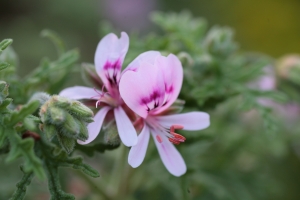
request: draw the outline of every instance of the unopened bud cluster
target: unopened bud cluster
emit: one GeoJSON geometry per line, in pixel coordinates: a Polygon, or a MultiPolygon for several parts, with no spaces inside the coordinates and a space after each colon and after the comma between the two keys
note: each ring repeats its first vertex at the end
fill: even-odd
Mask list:
{"type": "Polygon", "coordinates": [[[93,121],[93,112],[87,107],[78,101],[70,100],[67,98],[59,96],[53,96],[41,106],[40,111],[40,116],[43,123],[41,126],[42,131],[44,132],[49,140],[51,140],[56,136],[60,144],[67,153],[69,153],[73,150],[77,140],[84,141],[88,139],[88,135],[87,124],[93,121]]]}

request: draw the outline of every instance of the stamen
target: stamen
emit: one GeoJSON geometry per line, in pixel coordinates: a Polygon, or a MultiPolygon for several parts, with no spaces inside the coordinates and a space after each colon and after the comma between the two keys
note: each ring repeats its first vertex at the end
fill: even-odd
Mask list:
{"type": "Polygon", "coordinates": [[[173,125],[170,127],[170,131],[171,137],[169,137],[169,141],[172,142],[172,143],[177,145],[185,141],[186,139],[185,137],[177,133],[175,133],[176,128],[177,129],[180,130],[184,128],[182,125],[173,125]]]}
{"type": "Polygon", "coordinates": [[[156,135],[156,138],[159,143],[162,143],[162,138],[158,135],[156,135]]]}

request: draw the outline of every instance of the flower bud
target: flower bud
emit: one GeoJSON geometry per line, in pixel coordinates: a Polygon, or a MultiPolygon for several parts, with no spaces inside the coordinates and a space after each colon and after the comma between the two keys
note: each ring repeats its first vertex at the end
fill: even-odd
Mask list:
{"type": "Polygon", "coordinates": [[[79,134],[80,130],[80,126],[77,121],[73,116],[68,113],[66,113],[66,119],[64,123],[62,125],[62,129],[61,129],[63,134],[68,137],[72,137],[72,138],[76,139],[78,134],[79,134]]]}
{"type": "Polygon", "coordinates": [[[66,115],[67,113],[63,110],[56,107],[49,107],[48,110],[47,114],[46,112],[46,116],[45,120],[50,123],[55,125],[59,125],[63,124],[66,120],[66,115]]]}
{"type": "Polygon", "coordinates": [[[68,111],[73,115],[78,117],[84,120],[84,121],[91,122],[93,121],[93,113],[90,109],[80,102],[78,101],[73,101],[69,107],[68,106],[68,111]]]}
{"type": "Polygon", "coordinates": [[[56,136],[57,132],[57,131],[54,125],[49,124],[49,125],[44,124],[42,125],[44,126],[40,127],[46,135],[47,139],[50,141],[56,136]]]}
{"type": "MultiPolygon", "coordinates": [[[[88,131],[86,126],[88,122],[93,122],[93,112],[87,107],[78,101],[70,100],[67,98],[55,95],[51,97],[41,106],[40,111],[40,116],[43,123],[40,128],[45,134],[48,139],[51,140],[56,136],[62,148],[68,153],[72,152],[76,143],[76,140],[84,141],[88,139],[88,131]]],[[[37,94],[36,93],[35,97],[42,97],[45,95],[37,94]]]]}
{"type": "Polygon", "coordinates": [[[60,134],[57,134],[57,138],[61,146],[68,154],[72,152],[74,148],[76,143],[74,139],[72,138],[70,138],[60,134]]]}

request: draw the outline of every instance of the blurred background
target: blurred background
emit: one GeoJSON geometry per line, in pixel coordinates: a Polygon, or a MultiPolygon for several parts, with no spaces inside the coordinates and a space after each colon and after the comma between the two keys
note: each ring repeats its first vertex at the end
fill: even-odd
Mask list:
{"type": "Polygon", "coordinates": [[[213,0],[209,1],[201,0],[188,0],[183,2],[178,0],[93,0],[86,1],[72,0],[48,0],[42,1],[34,0],[28,1],[16,0],[12,1],[8,0],[1,0],[0,25],[0,38],[13,38],[14,42],[13,46],[18,53],[22,64],[20,69],[20,73],[24,73],[38,65],[40,59],[46,55],[52,58],[56,55],[54,46],[47,40],[40,38],[40,32],[44,29],[48,29],[56,31],[63,39],[69,48],[79,47],[82,56],[81,60],[87,62],[92,62],[96,46],[102,36],[99,27],[100,22],[109,21],[117,30],[124,31],[137,31],[143,34],[155,30],[149,19],[149,14],[153,11],[173,11],[178,12],[184,10],[190,10],[195,17],[200,16],[205,18],[208,22],[209,26],[215,25],[219,25],[232,27],[235,31],[235,36],[240,45],[241,49],[248,51],[256,51],[263,52],[272,56],[278,57],[288,53],[300,53],[300,19],[299,15],[300,1],[296,0],[245,0],[241,1],[237,0],[213,0]]]}
{"type": "MultiPolygon", "coordinates": [[[[229,26],[235,30],[235,38],[241,50],[253,52],[262,52],[273,57],[278,58],[291,53],[300,54],[300,0],[294,0],[218,0],[188,0],[184,1],[176,0],[91,0],[87,1],[71,0],[33,0],[29,1],[15,0],[1,0],[0,25],[0,39],[9,38],[14,39],[13,48],[18,53],[20,64],[18,73],[23,76],[40,64],[40,59],[46,56],[54,60],[57,56],[55,46],[47,39],[40,37],[42,29],[49,29],[57,32],[66,43],[67,49],[78,48],[81,55],[80,62],[88,62],[93,63],[96,46],[104,33],[103,29],[110,24],[119,31],[137,32],[141,35],[161,31],[149,21],[150,12],[156,11],[179,12],[183,10],[189,10],[196,17],[202,17],[206,19],[210,28],[214,25],[229,26]]],[[[243,199],[274,199],[279,200],[283,199],[294,200],[300,199],[300,145],[299,129],[288,127],[282,127],[281,132],[277,135],[270,137],[263,135],[256,137],[260,130],[256,125],[251,113],[240,120],[238,116],[227,120],[236,120],[239,124],[246,123],[245,132],[252,132],[256,134],[246,136],[240,133],[240,129],[233,125],[227,127],[217,141],[206,143],[181,151],[186,155],[198,151],[202,158],[212,163],[203,163],[199,160],[195,161],[193,157],[188,157],[186,161],[191,165],[195,165],[204,170],[188,183],[188,192],[193,193],[194,199],[220,200],[243,199]],[[234,159],[233,163],[227,162],[234,159]],[[230,196],[231,192],[236,195],[230,196]],[[255,180],[252,184],[253,176],[255,180]]],[[[21,175],[17,168],[17,163],[3,166],[1,161],[0,172],[1,181],[0,186],[0,192],[11,194],[14,189],[14,185],[21,175]]],[[[85,198],[83,194],[91,193],[91,189],[82,182],[83,176],[75,172],[78,177],[66,170],[61,170],[69,179],[70,185],[64,186],[68,192],[72,192],[80,199],[98,199],[90,197],[85,198]]],[[[134,193],[137,199],[166,199],[170,193],[152,183],[148,183],[145,188],[134,193]],[[152,196],[145,197],[146,193],[152,192],[152,196]]],[[[47,183],[36,180],[29,188],[27,199],[48,199],[47,183]]],[[[110,167],[110,163],[102,163],[100,167],[101,176],[110,167]]],[[[170,181],[170,187],[177,182],[174,177],[162,176],[156,179],[163,178],[170,181]]],[[[299,109],[293,119],[296,124],[299,119],[299,109]]],[[[213,126],[207,133],[218,135],[213,126]]],[[[222,127],[226,127],[226,124],[220,120],[215,123],[222,127]]],[[[99,169],[98,164],[91,159],[87,161],[99,169]]],[[[113,157],[119,152],[109,152],[107,157],[113,157]]],[[[157,163],[161,163],[158,158],[153,165],[146,166],[155,168],[157,163]]],[[[222,108],[215,111],[220,113],[225,112],[222,108]]],[[[97,155],[98,160],[104,159],[102,155],[97,155]]],[[[7,196],[0,196],[0,200],[5,200],[7,196]]],[[[289,108],[294,112],[298,107],[289,108]]],[[[236,105],[227,105],[227,112],[230,107],[236,105]]],[[[160,184],[165,184],[164,180],[160,184]]],[[[166,169],[162,168],[159,172],[166,169]]],[[[286,107],[281,109],[285,111],[286,107]]],[[[158,175],[168,172],[163,172],[158,175]]]]}

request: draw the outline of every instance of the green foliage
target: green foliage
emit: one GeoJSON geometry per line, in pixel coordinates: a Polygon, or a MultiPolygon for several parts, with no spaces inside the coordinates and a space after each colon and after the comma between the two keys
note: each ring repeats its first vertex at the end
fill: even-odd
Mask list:
{"type": "MultiPolygon", "coordinates": [[[[300,128],[288,120],[280,118],[279,112],[286,109],[284,104],[300,100],[299,89],[299,62],[292,66],[282,66],[285,70],[269,75],[264,69],[276,65],[276,60],[266,55],[241,51],[234,37],[234,32],[231,28],[218,26],[209,27],[205,19],[192,17],[187,11],[179,13],[153,13],[150,18],[161,30],[160,34],[152,33],[142,37],[135,33],[130,35],[130,47],[124,63],[124,67],[141,53],[150,50],[159,50],[163,55],[176,54],[182,62],[184,70],[184,80],[180,96],[184,101],[176,101],[168,111],[172,113],[194,110],[209,112],[211,119],[211,125],[207,130],[193,133],[179,131],[187,138],[186,143],[176,146],[185,159],[188,169],[187,173],[179,178],[172,177],[163,166],[153,143],[150,142],[144,164],[137,169],[130,168],[127,163],[128,149],[121,145],[114,121],[104,126],[95,143],[86,146],[76,145],[77,140],[85,141],[88,137],[87,124],[93,121],[93,111],[79,102],[55,95],[60,92],[72,72],[81,71],[76,68],[79,57],[78,49],[67,51],[63,42],[56,33],[45,29],[40,35],[51,40],[57,48],[58,59],[51,61],[45,57],[38,67],[23,78],[18,77],[15,72],[18,64],[18,59],[12,48],[8,47],[13,40],[5,40],[0,43],[0,114],[0,154],[6,157],[6,161],[13,161],[20,157],[24,163],[22,169],[23,175],[11,199],[23,199],[27,188],[34,175],[41,179],[47,178],[51,199],[74,200],[75,196],[64,191],[64,184],[60,182],[59,168],[63,167],[76,169],[93,178],[99,177],[99,172],[84,162],[82,157],[73,155],[72,153],[83,153],[90,157],[100,156],[92,163],[104,171],[103,178],[96,183],[86,178],[82,178],[90,185],[93,192],[106,199],[153,199],[152,193],[157,195],[157,199],[207,199],[211,200],[238,199],[248,200],[283,199],[282,190],[287,189],[282,178],[277,176],[278,172],[286,171],[287,166],[278,166],[283,160],[297,162],[298,145],[300,128]],[[258,83],[261,77],[270,76],[277,83],[271,88],[263,90],[258,83]],[[107,152],[105,156],[97,155],[107,152]]],[[[93,65],[85,63],[82,67],[82,75],[88,84],[101,87],[101,81],[93,65]]],[[[100,31],[113,32],[111,26],[107,25],[100,31]]],[[[65,183],[66,174],[61,174],[65,183]]]]}
{"type": "MultiPolygon", "coordinates": [[[[48,179],[50,194],[51,192],[51,199],[76,199],[73,195],[62,192],[59,180],[58,171],[58,167],[67,167],[81,170],[84,173],[92,177],[99,177],[99,173],[91,167],[83,162],[82,157],[71,157],[55,144],[57,140],[52,140],[54,135],[59,136],[58,139],[63,148],[70,153],[73,149],[77,139],[86,140],[88,136],[86,125],[89,122],[93,121],[93,112],[81,103],[58,96],[51,96],[45,93],[35,93],[33,96],[33,92],[40,88],[54,92],[59,90],[65,80],[67,75],[78,58],[78,51],[66,51],[60,46],[59,59],[52,62],[44,61],[42,65],[32,72],[22,81],[14,73],[16,67],[7,63],[11,61],[16,66],[17,61],[13,51],[9,50],[7,54],[2,54],[0,58],[0,69],[1,70],[0,78],[6,81],[0,80],[0,154],[7,154],[6,162],[11,162],[21,157],[24,162],[21,169],[24,174],[11,198],[20,200],[25,197],[26,189],[35,174],[40,179],[48,179]],[[40,116],[37,115],[38,108],[40,108],[40,116]],[[45,140],[44,137],[48,137],[49,141],[45,140]],[[24,103],[18,106],[17,103],[24,103]],[[42,128],[43,132],[38,129],[42,128]]],[[[62,45],[57,37],[54,33],[44,30],[43,35],[52,39],[57,45],[62,45]]],[[[13,41],[11,40],[5,40],[0,43],[0,54],[13,41]]]]}
{"type": "Polygon", "coordinates": [[[20,179],[20,183],[19,181],[16,186],[17,186],[17,190],[15,190],[15,191],[10,199],[11,200],[19,200],[24,198],[26,193],[26,188],[31,182],[33,178],[34,177],[32,172],[26,173],[23,168],[22,166],[20,167],[22,172],[23,172],[23,176],[21,180],[20,179]]]}
{"type": "Polygon", "coordinates": [[[94,156],[96,152],[104,153],[105,151],[109,150],[113,150],[119,147],[119,145],[113,145],[109,144],[97,143],[98,144],[90,145],[86,146],[80,145],[77,146],[76,149],[84,153],[90,157],[94,156]]]}
{"type": "Polygon", "coordinates": [[[38,143],[38,153],[43,160],[47,174],[48,180],[49,190],[51,194],[51,199],[55,200],[62,199],[68,200],[71,199],[75,199],[73,195],[68,194],[61,190],[61,186],[59,180],[58,171],[58,167],[69,167],[80,170],[84,173],[94,178],[99,177],[99,173],[94,169],[88,165],[83,163],[82,157],[69,157],[68,154],[63,151],[59,151],[57,154],[57,148],[55,145],[48,142],[42,138],[38,143]]]}

